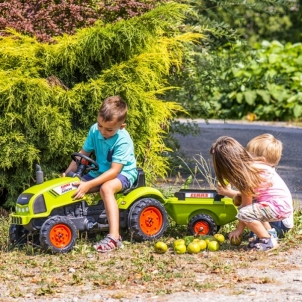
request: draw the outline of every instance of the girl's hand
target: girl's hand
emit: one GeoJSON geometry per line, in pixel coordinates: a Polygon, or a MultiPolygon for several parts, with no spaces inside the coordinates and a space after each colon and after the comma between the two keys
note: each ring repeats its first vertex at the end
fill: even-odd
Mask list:
{"type": "Polygon", "coordinates": [[[233,190],[231,188],[231,184],[229,184],[225,187],[227,188],[223,188],[220,183],[218,183],[216,189],[217,193],[220,195],[227,196],[231,195],[233,190]]]}
{"type": "Polygon", "coordinates": [[[240,239],[240,237],[242,233],[240,230],[236,229],[230,233],[229,234],[229,239],[230,241],[233,237],[236,241],[236,239],[240,239]]]}

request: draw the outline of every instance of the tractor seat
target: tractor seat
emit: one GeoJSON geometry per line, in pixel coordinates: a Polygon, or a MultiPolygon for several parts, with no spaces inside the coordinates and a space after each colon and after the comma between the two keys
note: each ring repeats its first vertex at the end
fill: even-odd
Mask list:
{"type": "Polygon", "coordinates": [[[131,187],[122,191],[122,193],[127,194],[131,192],[133,190],[139,187],[143,187],[146,186],[145,181],[145,175],[143,169],[139,168],[137,168],[138,174],[138,176],[136,180],[131,187]]]}

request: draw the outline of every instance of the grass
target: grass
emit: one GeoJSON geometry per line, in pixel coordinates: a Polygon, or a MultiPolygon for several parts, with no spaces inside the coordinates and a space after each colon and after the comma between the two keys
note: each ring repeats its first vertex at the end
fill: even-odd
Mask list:
{"type": "MultiPolygon", "coordinates": [[[[265,261],[286,251],[292,247],[300,247],[302,242],[302,212],[295,211],[295,227],[281,242],[281,247],[269,255],[262,253],[249,253],[245,247],[246,241],[239,247],[232,246],[226,241],[217,252],[203,252],[196,254],[186,254],[178,255],[173,252],[172,243],[175,238],[180,238],[186,235],[186,228],[182,226],[171,225],[161,240],[167,243],[170,249],[164,254],[154,254],[154,242],[131,242],[131,236],[127,232],[123,233],[125,248],[108,254],[99,254],[93,250],[92,246],[96,239],[80,238],[73,250],[67,254],[57,254],[45,253],[38,247],[27,245],[10,249],[8,241],[9,218],[5,217],[0,218],[0,280],[3,285],[2,298],[10,297],[19,298],[58,297],[62,295],[75,295],[80,297],[88,291],[101,290],[116,290],[111,298],[120,299],[139,294],[154,295],[168,294],[180,291],[215,291],[222,287],[231,289],[236,295],[235,284],[244,282],[267,283],[274,282],[270,278],[244,279],[238,278],[237,271],[257,264],[266,266],[265,261]]],[[[235,227],[235,222],[221,227],[220,233],[226,236],[229,231],[235,227]]],[[[280,259],[273,265],[281,270],[285,263],[280,259]]]]}

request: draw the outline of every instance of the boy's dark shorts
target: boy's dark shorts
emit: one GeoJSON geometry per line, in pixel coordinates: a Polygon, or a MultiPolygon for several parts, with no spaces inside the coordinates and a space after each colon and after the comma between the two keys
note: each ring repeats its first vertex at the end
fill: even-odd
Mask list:
{"type": "MultiPolygon", "coordinates": [[[[126,189],[130,188],[130,183],[128,179],[128,178],[121,174],[118,174],[117,178],[121,181],[122,185],[122,190],[126,190],[126,189]]],[[[86,180],[87,181],[89,181],[94,179],[96,179],[89,174],[87,174],[82,177],[82,178],[86,180]]],[[[99,185],[99,189],[101,186],[103,185],[99,185]]]]}

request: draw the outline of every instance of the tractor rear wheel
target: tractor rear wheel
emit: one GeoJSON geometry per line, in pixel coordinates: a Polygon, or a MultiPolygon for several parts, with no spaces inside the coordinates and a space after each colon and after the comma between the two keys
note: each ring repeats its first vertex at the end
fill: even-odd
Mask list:
{"type": "Polygon", "coordinates": [[[188,231],[193,235],[213,235],[218,232],[218,228],[215,222],[211,216],[204,214],[199,214],[195,216],[189,221],[188,227],[188,231]]]}
{"type": "Polygon", "coordinates": [[[153,198],[143,198],[138,200],[134,203],[130,209],[128,219],[128,227],[133,238],[137,241],[151,240],[155,240],[161,237],[166,230],[168,225],[168,216],[164,207],[161,202],[153,198]]]}
{"type": "Polygon", "coordinates": [[[54,216],[46,220],[43,224],[40,231],[40,243],[41,247],[45,250],[50,250],[55,253],[66,253],[70,251],[74,247],[77,236],[77,231],[76,227],[72,221],[66,217],[62,216],[54,216]]]}

